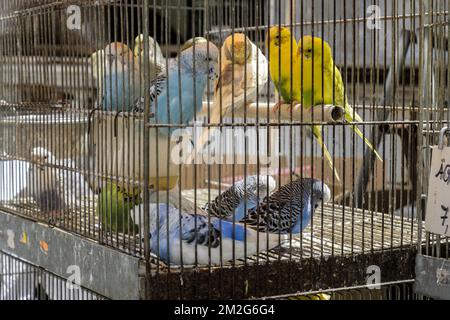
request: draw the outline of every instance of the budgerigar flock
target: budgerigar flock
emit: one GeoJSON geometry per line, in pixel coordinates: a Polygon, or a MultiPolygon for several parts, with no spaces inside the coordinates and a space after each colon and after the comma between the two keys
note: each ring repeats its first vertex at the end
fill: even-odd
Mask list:
{"type": "MultiPolygon", "coordinates": [[[[242,224],[230,222],[219,218],[185,212],[165,203],[149,203],[150,232],[150,247],[152,252],[165,262],[178,265],[190,265],[195,264],[206,265],[210,264],[217,265],[233,259],[233,251],[235,259],[241,259],[248,255],[252,255],[258,251],[265,251],[277,246],[279,242],[278,234],[269,233],[258,233],[255,229],[247,228],[242,224]]],[[[143,204],[132,210],[131,215],[134,221],[143,221],[143,204]]]]}
{"type": "MultiPolygon", "coordinates": [[[[266,40],[270,53],[270,74],[275,86],[280,94],[282,99],[275,105],[275,112],[282,103],[301,103],[305,94],[302,90],[301,73],[302,63],[298,55],[298,45],[296,40],[291,34],[290,30],[285,27],[272,26],[269,30],[266,40]]],[[[323,151],[325,158],[332,169],[338,181],[340,180],[339,176],[335,167],[334,168],[332,157],[323,141],[320,126],[312,126],[312,131],[323,151]]]]}
{"type": "MultiPolygon", "coordinates": [[[[114,42],[93,53],[90,58],[91,68],[98,91],[101,108],[106,111],[123,111],[141,113],[148,108],[152,115],[147,122],[155,124],[170,124],[174,126],[157,129],[162,134],[168,136],[180,125],[189,125],[202,110],[205,90],[208,83],[214,83],[214,95],[209,115],[209,123],[217,124],[237,110],[256,100],[268,81],[269,74],[281,98],[274,111],[283,103],[300,104],[307,108],[322,104],[334,104],[344,107],[346,122],[362,122],[361,118],[350,106],[347,100],[341,75],[334,63],[330,45],[321,39],[305,35],[298,43],[288,28],[276,26],[269,28],[266,38],[267,59],[261,50],[244,33],[235,33],[226,38],[220,50],[212,43],[201,37],[190,39],[183,45],[176,58],[165,58],[159,45],[152,37],[148,37],[149,53],[144,55],[144,34],[135,37],[133,51],[124,43],[114,42]],[[144,73],[141,68],[144,56],[148,56],[150,87],[144,88],[144,73]],[[146,92],[150,96],[149,105],[144,105],[146,92]]],[[[103,230],[144,237],[144,215],[149,215],[150,250],[165,262],[178,265],[207,264],[221,265],[232,259],[243,259],[258,252],[272,249],[291,234],[300,234],[309,224],[316,207],[331,200],[330,188],[323,182],[312,178],[299,179],[276,188],[275,178],[268,175],[252,175],[236,182],[197,212],[176,208],[174,204],[149,202],[149,211],[145,213],[141,187],[125,188],[126,183],[105,182],[97,198],[97,214],[103,230]]],[[[58,214],[81,205],[82,200],[74,195],[92,195],[92,191],[77,170],[65,170],[55,167],[58,163],[71,168],[75,166],[68,160],[58,161],[48,150],[39,147],[32,150],[33,163],[29,168],[27,178],[27,191],[43,213],[58,214]]],[[[322,148],[327,161],[333,169],[333,162],[322,138],[320,126],[312,126],[313,134],[322,148]]],[[[207,143],[209,129],[205,129],[188,158],[188,163],[207,143]]],[[[381,161],[381,156],[353,123],[351,127],[375,153],[381,161]]]]}
{"type": "MultiPolygon", "coordinates": [[[[229,221],[235,207],[248,200],[242,197],[239,203],[230,205],[224,201],[223,208],[219,208],[219,213],[222,217],[210,216],[185,212],[165,203],[149,203],[150,237],[150,245],[152,252],[166,262],[173,264],[220,264],[232,259],[243,259],[260,251],[263,252],[280,245],[280,234],[282,239],[287,238],[289,232],[299,233],[307,226],[316,207],[320,204],[330,200],[330,190],[325,184],[318,180],[302,178],[282,187],[272,195],[264,198],[260,205],[251,207],[240,221],[229,221]]],[[[131,216],[134,221],[143,221],[143,204],[131,209],[131,216]]],[[[223,194],[231,196],[227,189],[223,194]]],[[[215,202],[220,207],[221,202],[215,202]]],[[[247,188],[252,189],[248,183],[247,188]]]]}
{"type": "Polygon", "coordinates": [[[331,198],[331,193],[329,188],[326,184],[319,180],[310,178],[305,178],[293,181],[281,187],[274,193],[264,199],[262,203],[247,213],[247,216],[240,222],[245,222],[247,226],[254,227],[260,231],[284,234],[290,233],[293,234],[299,234],[307,227],[314,211],[320,204],[328,202],[331,198]]]}

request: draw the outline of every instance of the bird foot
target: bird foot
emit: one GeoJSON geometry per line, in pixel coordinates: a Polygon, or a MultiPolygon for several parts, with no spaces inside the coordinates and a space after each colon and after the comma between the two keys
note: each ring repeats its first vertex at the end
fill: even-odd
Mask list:
{"type": "Polygon", "coordinates": [[[48,212],[49,216],[48,224],[52,226],[57,226],[58,223],[63,220],[63,212],[55,210],[53,211],[48,212]]]}
{"type": "Polygon", "coordinates": [[[284,101],[280,100],[278,102],[277,101],[273,107],[273,113],[277,113],[279,110],[282,104],[284,104],[284,101]]]}
{"type": "Polygon", "coordinates": [[[297,101],[293,101],[292,103],[288,105],[288,110],[290,113],[293,109],[293,107],[301,103],[297,101]]]}

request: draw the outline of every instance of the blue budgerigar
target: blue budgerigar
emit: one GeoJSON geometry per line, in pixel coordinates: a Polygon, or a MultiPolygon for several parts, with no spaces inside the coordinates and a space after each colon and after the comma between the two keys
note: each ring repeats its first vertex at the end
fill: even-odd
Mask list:
{"type": "MultiPolygon", "coordinates": [[[[182,51],[176,59],[169,62],[168,70],[157,76],[150,84],[150,94],[151,112],[154,112],[155,116],[151,121],[162,124],[186,124],[193,120],[195,112],[199,113],[202,108],[202,99],[205,88],[208,82],[208,78],[212,81],[217,77],[218,49],[214,44],[210,43],[201,43],[182,51]]],[[[141,113],[144,109],[144,98],[142,97],[136,100],[133,110],[141,113]]],[[[174,132],[175,128],[168,130],[165,128],[160,131],[166,134],[174,132]]]]}
{"type": "Polygon", "coordinates": [[[139,62],[135,60],[132,50],[126,45],[119,42],[115,42],[106,46],[103,52],[105,59],[104,78],[102,82],[104,88],[99,91],[103,93],[103,110],[112,111],[130,111],[138,97],[142,94],[141,87],[143,83],[140,78],[141,74],[139,70],[139,62]]]}
{"type": "Polygon", "coordinates": [[[264,175],[252,175],[236,182],[233,186],[230,187],[219,195],[212,201],[204,206],[204,210],[214,216],[230,221],[238,221],[242,219],[246,216],[246,212],[253,209],[267,196],[276,188],[276,181],[272,176],[264,175]]]}
{"type": "MultiPolygon", "coordinates": [[[[149,203],[150,234],[150,251],[167,263],[179,265],[190,265],[194,264],[205,265],[217,265],[233,259],[241,259],[259,252],[267,251],[279,245],[279,234],[262,233],[250,228],[246,228],[243,224],[235,223],[214,217],[186,212],[164,203],[149,203]]],[[[143,221],[143,205],[138,205],[131,212],[131,216],[134,222],[143,221]]]]}
{"type": "Polygon", "coordinates": [[[299,234],[307,227],[316,208],[322,203],[328,202],[331,198],[331,193],[329,187],[322,181],[310,178],[298,179],[279,188],[275,193],[264,199],[262,203],[257,207],[249,211],[246,217],[239,222],[245,223],[249,227],[255,228],[262,232],[270,232],[284,234],[292,233],[293,234],[299,234]]]}

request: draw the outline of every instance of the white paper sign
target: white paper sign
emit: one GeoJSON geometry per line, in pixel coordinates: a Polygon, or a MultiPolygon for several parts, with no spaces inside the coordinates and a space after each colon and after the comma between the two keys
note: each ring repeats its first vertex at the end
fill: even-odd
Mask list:
{"type": "Polygon", "coordinates": [[[432,147],[432,157],[428,191],[427,209],[425,223],[425,229],[430,232],[446,236],[450,236],[450,147],[445,147],[441,150],[437,147],[432,147]]]}

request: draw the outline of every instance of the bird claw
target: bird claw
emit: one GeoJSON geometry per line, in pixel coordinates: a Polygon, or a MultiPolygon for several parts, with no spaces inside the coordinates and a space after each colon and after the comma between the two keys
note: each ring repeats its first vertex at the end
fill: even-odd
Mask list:
{"type": "Polygon", "coordinates": [[[63,213],[59,211],[53,211],[49,212],[49,214],[50,217],[48,221],[48,225],[52,227],[56,227],[61,220],[62,222],[63,213]]]}
{"type": "Polygon", "coordinates": [[[301,103],[297,101],[293,101],[292,103],[288,105],[288,108],[289,112],[293,111],[294,106],[295,106],[301,103]]]}
{"type": "Polygon", "coordinates": [[[274,106],[273,107],[273,113],[277,113],[279,110],[282,104],[284,104],[284,101],[280,100],[281,101],[276,102],[274,106]]]}

